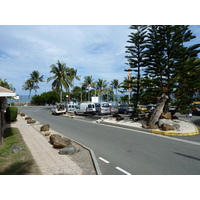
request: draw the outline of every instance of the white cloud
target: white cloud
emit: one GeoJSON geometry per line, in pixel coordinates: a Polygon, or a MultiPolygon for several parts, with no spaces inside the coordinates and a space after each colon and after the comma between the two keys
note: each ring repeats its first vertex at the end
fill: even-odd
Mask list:
{"type": "MultiPolygon", "coordinates": [[[[51,64],[56,64],[58,60],[67,64],[68,67],[72,67],[78,70],[78,74],[83,77],[89,75],[93,76],[96,81],[99,78],[110,81],[116,78],[123,80],[124,76],[123,67],[126,67],[124,55],[126,42],[128,39],[128,34],[130,33],[129,26],[121,25],[123,26],[113,26],[105,25],[107,26],[97,25],[82,26],[64,25],[60,26],[56,25],[57,26],[0,26],[0,59],[1,78],[7,78],[7,82],[14,84],[19,94],[24,93],[22,90],[22,86],[25,78],[27,78],[33,70],[37,70],[47,79],[51,74],[49,73],[51,64]]],[[[40,83],[40,88],[39,93],[44,92],[51,89],[51,85],[46,83],[40,83]]]]}

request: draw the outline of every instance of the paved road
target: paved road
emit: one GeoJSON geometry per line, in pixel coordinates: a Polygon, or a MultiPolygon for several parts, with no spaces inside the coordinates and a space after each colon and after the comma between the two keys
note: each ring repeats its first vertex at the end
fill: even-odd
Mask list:
{"type": "Polygon", "coordinates": [[[155,174],[176,174],[174,175],[183,174],[200,174],[200,143],[186,140],[182,137],[180,138],[176,138],[158,135],[145,132],[101,125],[93,123],[89,120],[76,119],[72,119],[60,116],[54,116],[47,110],[41,107],[21,107],[20,110],[29,116],[41,122],[42,124],[49,123],[51,128],[76,141],[77,141],[94,150],[95,155],[98,161],[102,174],[108,175],[117,174],[127,174],[138,175],[142,174],[146,175],[155,174]]]}

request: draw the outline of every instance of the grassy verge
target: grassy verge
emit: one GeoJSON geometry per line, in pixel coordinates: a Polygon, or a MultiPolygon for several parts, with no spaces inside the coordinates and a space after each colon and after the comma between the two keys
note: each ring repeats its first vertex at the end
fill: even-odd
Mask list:
{"type": "Polygon", "coordinates": [[[41,173],[38,167],[33,158],[31,153],[25,143],[18,129],[16,128],[6,128],[4,134],[4,139],[3,144],[0,148],[0,175],[40,175],[41,173]],[[12,153],[11,151],[13,144],[16,144],[23,148],[23,151],[18,152],[16,153],[12,153]]]}

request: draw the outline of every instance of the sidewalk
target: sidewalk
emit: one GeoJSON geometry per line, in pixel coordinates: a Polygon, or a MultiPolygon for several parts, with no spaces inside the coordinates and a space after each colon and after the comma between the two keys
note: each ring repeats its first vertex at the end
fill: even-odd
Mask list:
{"type": "Polygon", "coordinates": [[[37,131],[31,125],[27,124],[25,120],[23,120],[21,116],[18,116],[16,124],[16,126],[19,130],[20,131],[25,142],[32,154],[43,175],[80,175],[84,174],[84,171],[74,162],[67,156],[65,155],[59,155],[57,150],[52,147],[53,146],[49,144],[48,140],[37,131]]]}

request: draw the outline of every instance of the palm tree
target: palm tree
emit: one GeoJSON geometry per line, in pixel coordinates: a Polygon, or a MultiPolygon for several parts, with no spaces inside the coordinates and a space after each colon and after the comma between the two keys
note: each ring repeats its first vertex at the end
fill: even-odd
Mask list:
{"type": "Polygon", "coordinates": [[[116,97],[118,103],[118,89],[120,88],[121,84],[122,83],[119,83],[118,79],[113,79],[113,81],[111,81],[111,84],[116,91],[116,97]]]}
{"type": "Polygon", "coordinates": [[[97,83],[96,81],[97,88],[99,88],[99,90],[101,101],[102,99],[102,92],[104,89],[108,84],[108,82],[107,81],[102,79],[98,79],[97,83]]]}
{"type": "Polygon", "coordinates": [[[43,74],[41,77],[40,74],[38,71],[34,71],[29,75],[31,76],[30,81],[32,81],[34,86],[33,90],[34,88],[35,92],[35,95],[37,93],[37,89],[39,89],[39,85],[38,87],[39,82],[44,82],[43,78],[43,74]]]}
{"type": "Polygon", "coordinates": [[[22,87],[23,90],[29,90],[29,92],[28,101],[30,98],[31,92],[34,88],[34,82],[29,79],[28,79],[22,87]]]}
{"type": "MultiPolygon", "coordinates": [[[[70,79],[72,86],[73,88],[74,86],[74,79],[76,79],[80,81],[80,76],[77,75],[77,70],[76,70],[73,68],[67,68],[67,75],[68,79],[70,79]]],[[[68,100],[70,103],[70,86],[68,89],[68,100]]]]}
{"type": "Polygon", "coordinates": [[[82,83],[82,87],[85,88],[89,89],[88,90],[88,101],[90,101],[90,89],[89,91],[90,88],[88,87],[94,88],[95,87],[95,83],[93,78],[91,77],[93,76],[85,76],[84,78],[84,82],[82,83]]]}
{"type": "MultiPolygon", "coordinates": [[[[50,65],[51,69],[50,73],[53,73],[54,75],[48,78],[47,81],[47,82],[51,82],[49,81],[53,80],[52,85],[52,89],[56,89],[60,94],[60,103],[62,103],[62,99],[63,87],[69,92],[69,87],[71,87],[73,86],[72,81],[73,80],[71,76],[70,77],[70,72],[73,71],[69,69],[71,68],[66,67],[66,65],[65,63],[61,63],[58,59],[57,66],[54,64],[50,65]]],[[[69,102],[69,99],[68,100],[69,102]]]]}

